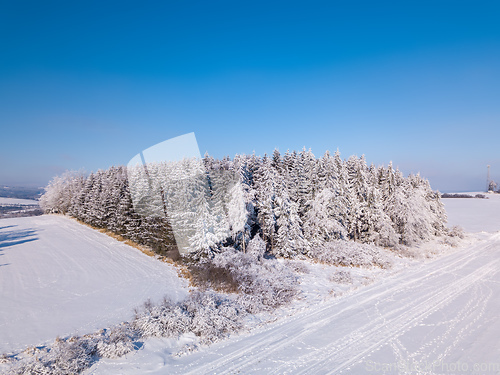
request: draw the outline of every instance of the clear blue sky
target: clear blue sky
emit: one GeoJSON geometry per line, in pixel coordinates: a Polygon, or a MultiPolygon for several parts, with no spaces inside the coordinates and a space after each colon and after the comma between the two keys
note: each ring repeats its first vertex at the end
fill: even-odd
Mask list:
{"type": "Polygon", "coordinates": [[[0,2],[0,184],[45,184],[53,175],[68,169],[94,170],[128,162],[138,152],[164,140],[194,131],[201,150],[217,157],[239,153],[271,153],[276,146],[279,150],[311,148],[316,155],[339,149],[344,157],[365,154],[369,163],[386,164],[391,161],[405,173],[418,172],[429,178],[433,187],[445,192],[484,189],[487,164],[491,164],[493,178],[500,180],[500,1],[491,1],[225,1],[16,1],[0,2]]]}

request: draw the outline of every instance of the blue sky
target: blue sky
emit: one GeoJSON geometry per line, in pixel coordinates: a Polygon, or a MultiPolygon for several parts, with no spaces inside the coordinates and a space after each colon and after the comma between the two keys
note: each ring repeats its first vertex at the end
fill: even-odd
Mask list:
{"type": "Polygon", "coordinates": [[[430,179],[432,187],[445,191],[481,190],[486,185],[486,165],[490,163],[493,177],[500,181],[500,3],[496,1],[265,1],[59,1],[5,1],[0,4],[0,184],[45,185],[52,176],[68,169],[94,170],[127,163],[137,153],[159,142],[194,131],[201,151],[219,157],[241,153],[271,153],[276,146],[279,150],[311,148],[316,155],[339,149],[344,157],[365,154],[367,161],[380,165],[391,161],[405,173],[418,172],[430,179]]]}

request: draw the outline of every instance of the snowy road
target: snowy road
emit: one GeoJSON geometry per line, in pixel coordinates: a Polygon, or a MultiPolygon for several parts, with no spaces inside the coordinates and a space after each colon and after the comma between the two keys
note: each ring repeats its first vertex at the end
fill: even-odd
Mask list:
{"type": "Polygon", "coordinates": [[[496,234],[468,248],[380,281],[356,293],[315,306],[302,313],[255,331],[232,338],[224,342],[183,357],[172,357],[168,350],[160,350],[161,343],[148,345],[141,351],[125,358],[98,364],[92,369],[92,373],[110,373],[133,374],[143,373],[212,374],[271,374],[408,373],[450,374],[457,373],[456,366],[461,366],[461,373],[473,373],[474,368],[482,370],[474,373],[500,374],[500,273],[500,234],[496,234]]]}
{"type": "Polygon", "coordinates": [[[58,216],[41,216],[0,220],[0,353],[21,350],[28,346],[50,343],[58,336],[89,333],[131,318],[135,307],[140,306],[147,298],[158,300],[168,294],[174,299],[184,297],[186,293],[183,280],[178,278],[175,269],[171,266],[153,259],[130,247],[70,219],[58,216]]]}

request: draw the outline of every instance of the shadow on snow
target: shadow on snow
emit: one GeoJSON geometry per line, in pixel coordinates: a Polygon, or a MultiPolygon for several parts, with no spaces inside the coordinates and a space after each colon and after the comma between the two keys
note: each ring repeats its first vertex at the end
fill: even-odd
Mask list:
{"type": "MultiPolygon", "coordinates": [[[[23,229],[21,230],[12,230],[8,231],[0,232],[0,249],[17,245],[38,240],[38,238],[36,235],[36,231],[32,229],[23,229]]],[[[4,229],[9,228],[15,226],[8,226],[4,227],[0,227],[0,229],[4,229]]]]}

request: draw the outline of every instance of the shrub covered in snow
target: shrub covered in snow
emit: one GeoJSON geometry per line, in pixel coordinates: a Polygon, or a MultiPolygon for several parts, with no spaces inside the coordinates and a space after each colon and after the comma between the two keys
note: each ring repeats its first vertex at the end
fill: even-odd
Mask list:
{"type": "Polygon", "coordinates": [[[465,237],[464,231],[462,227],[458,226],[454,226],[448,230],[447,235],[450,237],[456,237],[462,239],[465,237]]]}
{"type": "Polygon", "coordinates": [[[267,259],[263,257],[263,251],[251,242],[249,253],[238,252],[232,248],[223,248],[222,252],[214,255],[211,259],[206,258],[190,265],[195,283],[203,289],[210,288],[241,293],[240,300],[244,305],[246,309],[253,312],[263,310],[269,310],[290,302],[296,292],[297,279],[292,270],[283,263],[275,259],[267,259]]]}
{"type": "Polygon", "coordinates": [[[246,314],[236,300],[212,291],[201,292],[197,291],[191,294],[183,301],[175,303],[165,299],[161,304],[157,305],[146,303],[142,311],[138,311],[132,324],[142,337],[154,336],[159,337],[178,337],[187,332],[192,332],[200,337],[201,343],[208,344],[216,341],[230,333],[238,331],[242,325],[241,319],[246,314]]]}
{"type": "Polygon", "coordinates": [[[446,234],[446,235],[442,237],[441,243],[454,247],[458,246],[460,239],[464,239],[465,238],[465,234],[463,228],[459,226],[454,226],[448,230],[446,234]]]}
{"type": "Polygon", "coordinates": [[[351,284],[353,280],[351,274],[349,270],[338,270],[333,274],[331,275],[330,280],[331,281],[335,283],[342,284],[351,284]]]}
{"type": "Polygon", "coordinates": [[[350,241],[338,240],[333,240],[321,246],[316,247],[311,250],[310,254],[312,258],[325,263],[344,266],[362,266],[367,267],[376,266],[384,268],[389,268],[391,265],[391,260],[387,255],[382,252],[382,249],[373,245],[359,243],[350,241]]]}
{"type": "Polygon", "coordinates": [[[8,371],[9,374],[51,374],[56,375],[77,374],[89,367],[97,360],[101,357],[108,358],[116,358],[120,357],[134,349],[133,341],[136,337],[136,333],[129,324],[125,323],[108,330],[103,330],[93,334],[81,336],[76,336],[66,339],[57,338],[51,346],[29,348],[16,358],[11,358],[12,365],[8,371]]]}

